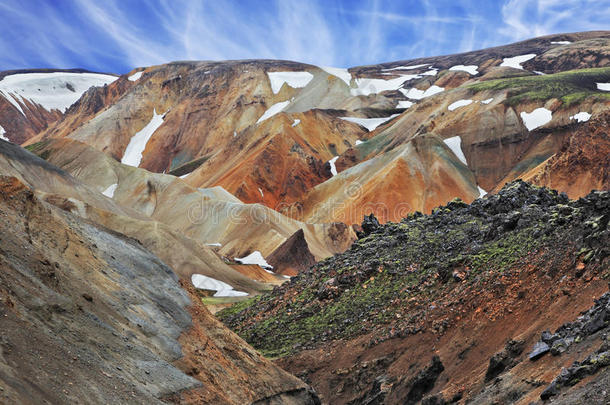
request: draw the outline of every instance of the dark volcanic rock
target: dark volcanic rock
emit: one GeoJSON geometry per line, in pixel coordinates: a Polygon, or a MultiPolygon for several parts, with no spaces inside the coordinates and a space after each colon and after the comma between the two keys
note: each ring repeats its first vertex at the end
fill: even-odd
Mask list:
{"type": "Polygon", "coordinates": [[[293,276],[299,272],[307,269],[316,263],[315,258],[310,251],[306,242],[303,230],[301,228],[275,250],[266,260],[273,268],[275,273],[293,276]]]}

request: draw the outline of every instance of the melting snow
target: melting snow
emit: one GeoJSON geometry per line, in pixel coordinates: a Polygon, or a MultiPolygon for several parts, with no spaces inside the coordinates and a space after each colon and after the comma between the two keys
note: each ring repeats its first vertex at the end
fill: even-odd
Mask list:
{"type": "Polygon", "coordinates": [[[484,104],[490,104],[493,100],[493,98],[488,98],[490,99],[482,100],[481,103],[484,104]]]}
{"type": "Polygon", "coordinates": [[[301,120],[300,122],[300,119],[295,119],[293,123],[292,122],[291,127],[295,127],[300,124],[301,120]]]}
{"type": "Polygon", "coordinates": [[[484,196],[488,193],[486,191],[479,186],[477,186],[479,193],[479,198],[484,196]]]}
{"type": "Polygon", "coordinates": [[[422,75],[427,76],[436,76],[438,73],[438,69],[432,68],[431,69],[423,73],[422,74],[422,75]]]}
{"type": "Polygon", "coordinates": [[[397,108],[407,108],[411,107],[414,103],[410,101],[406,100],[402,100],[400,101],[399,101],[396,107],[397,108]]]}
{"type": "Polygon", "coordinates": [[[417,100],[421,100],[422,99],[444,91],[444,88],[434,85],[424,91],[414,88],[409,89],[408,91],[405,89],[399,89],[406,97],[417,100]]]}
{"type": "Polygon", "coordinates": [[[258,190],[262,198],[264,198],[264,194],[262,189],[259,187],[258,190]]]}
{"type": "Polygon", "coordinates": [[[540,71],[534,71],[535,74],[540,75],[545,75],[545,73],[540,71]]]}
{"type": "MultiPolygon", "coordinates": [[[[40,105],[48,111],[55,109],[59,110],[63,112],[81,97],[82,94],[92,86],[103,86],[117,80],[116,76],[92,73],[83,73],[53,72],[51,73],[25,73],[5,76],[0,82],[0,89],[5,97],[10,94],[24,98],[40,105]]],[[[23,113],[23,110],[8,97],[6,98],[23,113]]]]}
{"type": "Polygon", "coordinates": [[[459,100],[449,105],[448,108],[449,111],[453,111],[457,109],[458,108],[469,105],[474,101],[469,99],[467,100],[459,100]]]}
{"type": "Polygon", "coordinates": [[[380,93],[384,91],[399,90],[406,81],[408,81],[420,77],[419,75],[400,75],[402,76],[390,80],[367,78],[360,78],[354,79],[358,88],[350,89],[350,93],[354,96],[362,95],[366,96],[371,94],[380,93]]]}
{"type": "Polygon", "coordinates": [[[237,133],[236,130],[234,130],[233,135],[234,138],[237,137],[237,133]]]}
{"type": "Polygon", "coordinates": [[[455,137],[448,138],[444,140],[444,142],[452,151],[455,155],[461,161],[467,166],[467,162],[464,154],[461,148],[461,140],[460,136],[453,136],[455,137]]]}
{"type": "Polygon", "coordinates": [[[551,41],[551,44],[564,45],[570,44],[573,42],[567,41],[551,41]]]}
{"type": "Polygon", "coordinates": [[[117,183],[110,185],[109,187],[102,192],[102,194],[110,198],[113,198],[115,191],[118,185],[117,183]]]}
{"type": "Polygon", "coordinates": [[[364,142],[360,140],[356,140],[355,143],[356,146],[361,144],[364,143],[364,142]]]}
{"type": "Polygon", "coordinates": [[[449,70],[452,71],[463,71],[468,73],[472,75],[476,75],[480,72],[477,71],[478,67],[477,65],[466,65],[468,66],[462,65],[456,65],[451,67],[449,70]]]}
{"type": "Polygon", "coordinates": [[[196,288],[200,289],[216,291],[216,293],[212,296],[217,297],[226,297],[247,296],[248,293],[240,291],[234,290],[232,286],[228,284],[210,277],[204,275],[198,274],[194,274],[191,278],[192,283],[196,288]]]}
{"type": "Polygon", "coordinates": [[[260,251],[255,251],[250,254],[242,258],[235,258],[235,260],[243,264],[254,264],[266,269],[272,269],[273,267],[266,262],[260,251]]]}
{"type": "Polygon", "coordinates": [[[18,95],[7,93],[0,89],[0,94],[8,101],[18,110],[24,115],[25,115],[18,101],[20,98],[18,95]]]}
{"type": "Polygon", "coordinates": [[[274,104],[258,119],[256,123],[260,123],[269,118],[277,114],[283,110],[283,109],[289,105],[290,101],[291,100],[286,100],[288,101],[280,102],[274,104]]]}
{"type": "Polygon", "coordinates": [[[312,73],[306,72],[267,72],[272,90],[274,94],[277,94],[280,90],[283,84],[286,83],[291,87],[296,88],[303,88],[310,82],[313,77],[312,73]]]}
{"type": "Polygon", "coordinates": [[[327,67],[320,67],[320,68],[328,73],[341,79],[342,80],[349,86],[352,78],[351,73],[349,73],[348,69],[343,68],[327,67]]]}
{"type": "Polygon", "coordinates": [[[381,69],[384,71],[403,70],[410,70],[419,68],[431,65],[429,64],[420,64],[420,65],[400,66],[392,68],[381,69]]]}
{"type": "Polygon", "coordinates": [[[596,83],[598,91],[599,90],[606,91],[610,91],[610,83],[596,83]]]}
{"type": "Polygon", "coordinates": [[[128,79],[130,81],[135,81],[139,80],[143,73],[144,73],[143,71],[139,71],[129,76],[128,79]]]}
{"type": "Polygon", "coordinates": [[[6,132],[2,126],[0,126],[0,139],[2,139],[6,141],[8,141],[10,142],[8,138],[5,135],[6,132]]]}
{"type": "Polygon", "coordinates": [[[368,118],[346,117],[340,117],[340,119],[355,123],[360,125],[366,128],[369,132],[372,131],[382,124],[401,114],[394,114],[388,117],[374,118],[368,118]]]}
{"type": "Polygon", "coordinates": [[[569,117],[570,120],[574,120],[573,119],[577,120],[577,122],[584,122],[588,121],[591,117],[591,114],[586,112],[581,112],[569,117]]]}
{"type": "Polygon", "coordinates": [[[552,112],[545,108],[538,108],[531,112],[532,113],[521,112],[520,115],[526,128],[530,131],[541,126],[542,126],[551,121],[552,117],[552,112]]]}
{"type": "Polygon", "coordinates": [[[504,58],[502,63],[499,65],[502,66],[511,67],[517,69],[524,69],[522,68],[521,64],[537,56],[535,55],[537,54],[524,54],[526,55],[521,55],[509,58],[504,58]]]}
{"type": "Polygon", "coordinates": [[[156,109],[154,109],[151,121],[141,130],[132,137],[125,151],[121,160],[121,163],[135,167],[139,167],[146,145],[154,133],[163,123],[163,115],[156,113],[156,109]]]}
{"type": "Polygon", "coordinates": [[[330,168],[332,176],[338,175],[337,174],[337,170],[335,164],[335,162],[338,158],[338,156],[336,156],[329,160],[330,168]]]}

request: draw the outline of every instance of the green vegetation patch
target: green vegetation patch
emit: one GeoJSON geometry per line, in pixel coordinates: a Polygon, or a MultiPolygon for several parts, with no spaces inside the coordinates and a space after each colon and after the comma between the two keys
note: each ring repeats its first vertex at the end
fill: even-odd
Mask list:
{"type": "Polygon", "coordinates": [[[596,82],[610,82],[610,68],[594,68],[589,69],[574,70],[546,75],[541,75],[498,79],[472,84],[465,87],[477,92],[491,90],[508,90],[507,104],[513,106],[517,105],[526,101],[547,100],[554,98],[560,99],[567,106],[579,103],[590,96],[601,100],[610,100],[610,93],[597,90],[596,82]]]}

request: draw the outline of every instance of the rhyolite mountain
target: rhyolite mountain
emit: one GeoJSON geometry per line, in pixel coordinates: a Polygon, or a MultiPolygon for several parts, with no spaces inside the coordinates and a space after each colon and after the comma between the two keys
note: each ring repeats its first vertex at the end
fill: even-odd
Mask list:
{"type": "Polygon", "coordinates": [[[340,69],[276,60],[188,61],[138,68],[122,76],[73,69],[0,72],[0,200],[2,210],[0,306],[8,332],[0,335],[0,401],[102,402],[269,403],[433,403],[473,401],[477,403],[529,403],[545,397],[570,403],[586,396],[602,401],[607,347],[603,341],[606,299],[594,303],[607,289],[607,193],[591,191],[610,189],[610,142],[607,131],[610,115],[610,31],[552,35],[474,52],[340,69]],[[273,365],[209,314],[238,302],[220,316],[262,354],[281,357],[273,365]],[[525,356],[538,340],[557,356],[542,356],[530,365],[525,356]],[[35,361],[42,362],[43,372],[33,379],[35,361]],[[95,331],[96,339],[86,340],[86,331],[95,331]]]}

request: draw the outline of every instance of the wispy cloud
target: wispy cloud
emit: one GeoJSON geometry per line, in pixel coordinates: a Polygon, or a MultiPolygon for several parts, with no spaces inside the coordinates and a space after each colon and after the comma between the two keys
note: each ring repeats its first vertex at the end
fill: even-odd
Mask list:
{"type": "Polygon", "coordinates": [[[475,0],[408,0],[400,2],[387,2],[380,0],[310,0],[272,0],[265,2],[254,0],[215,1],[209,0],[78,0],[63,2],[4,0],[0,5],[0,15],[3,25],[0,41],[0,69],[32,67],[82,67],[104,71],[124,72],[136,67],[188,59],[214,60],[256,58],[288,59],[321,65],[351,66],[471,50],[555,32],[578,31],[607,28],[610,10],[601,0],[505,0],[501,2],[482,2],[475,0]]]}

